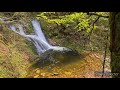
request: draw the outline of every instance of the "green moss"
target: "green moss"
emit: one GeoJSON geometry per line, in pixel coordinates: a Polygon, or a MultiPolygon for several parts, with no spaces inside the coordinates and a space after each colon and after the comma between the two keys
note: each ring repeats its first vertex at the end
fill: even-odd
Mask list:
{"type": "MultiPolygon", "coordinates": [[[[3,44],[5,49],[9,48],[10,50],[10,52],[7,52],[5,57],[5,55],[4,55],[5,53],[0,53],[0,77],[7,78],[21,78],[26,77],[27,73],[27,69],[30,64],[31,64],[30,61],[34,60],[34,59],[36,55],[34,52],[35,50],[34,51],[31,44],[31,46],[27,43],[25,43],[29,41],[26,41],[26,39],[15,33],[9,30],[5,27],[4,28],[2,33],[3,39],[1,41],[5,43],[6,45],[3,44]]],[[[1,46],[1,42],[0,44],[1,46]]]]}

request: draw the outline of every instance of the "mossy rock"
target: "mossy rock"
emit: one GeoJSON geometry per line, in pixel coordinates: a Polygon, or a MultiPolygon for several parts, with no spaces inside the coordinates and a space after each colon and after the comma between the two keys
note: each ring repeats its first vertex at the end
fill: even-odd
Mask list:
{"type": "Polygon", "coordinates": [[[41,67],[42,67],[50,65],[57,65],[61,63],[68,63],[73,62],[79,58],[80,58],[80,55],[77,51],[69,49],[65,50],[55,50],[52,49],[48,50],[41,55],[41,56],[37,58],[35,62],[32,66],[34,67],[38,67],[36,68],[41,67]]]}

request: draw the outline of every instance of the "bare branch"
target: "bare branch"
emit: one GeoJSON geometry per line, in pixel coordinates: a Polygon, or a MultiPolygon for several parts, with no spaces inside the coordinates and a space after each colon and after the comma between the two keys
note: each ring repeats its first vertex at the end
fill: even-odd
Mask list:
{"type": "Polygon", "coordinates": [[[88,16],[89,14],[90,16],[93,15],[106,18],[109,18],[109,16],[105,16],[94,13],[86,12],[88,16]]]}
{"type": "Polygon", "coordinates": [[[91,42],[91,35],[94,29],[94,27],[95,23],[99,20],[100,16],[98,16],[94,22],[92,24],[92,28],[89,35],[88,35],[90,42],[89,44],[92,45],[90,44],[91,42]]]}
{"type": "Polygon", "coordinates": [[[93,22],[92,27],[90,34],[90,36],[94,28],[95,23],[99,20],[100,16],[98,16],[96,20],[93,22]]]}

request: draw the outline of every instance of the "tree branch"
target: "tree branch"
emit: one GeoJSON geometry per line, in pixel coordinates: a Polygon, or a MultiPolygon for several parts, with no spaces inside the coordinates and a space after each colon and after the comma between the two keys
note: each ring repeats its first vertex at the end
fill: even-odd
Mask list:
{"type": "Polygon", "coordinates": [[[98,16],[96,20],[93,22],[92,27],[90,34],[90,36],[94,28],[95,23],[99,20],[100,16],[98,16]]]}
{"type": "Polygon", "coordinates": [[[89,14],[90,16],[93,15],[106,18],[109,18],[109,16],[105,16],[94,13],[86,12],[88,16],[89,14]]]}
{"type": "MultiPolygon", "coordinates": [[[[89,44],[91,47],[91,35],[94,29],[94,27],[95,23],[99,20],[100,16],[98,16],[94,22],[92,24],[92,28],[89,35],[88,36],[90,41],[89,44]]],[[[91,48],[91,50],[92,50],[92,49],[91,48]]]]}

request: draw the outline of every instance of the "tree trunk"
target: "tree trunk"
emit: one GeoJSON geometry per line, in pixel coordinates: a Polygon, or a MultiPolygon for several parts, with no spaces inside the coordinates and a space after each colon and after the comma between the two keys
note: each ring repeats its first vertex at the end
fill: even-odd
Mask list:
{"type": "Polygon", "coordinates": [[[110,24],[110,31],[111,29],[110,35],[111,39],[110,40],[110,45],[111,57],[111,61],[110,66],[111,64],[111,69],[112,77],[115,78],[120,78],[120,12],[111,12],[110,15],[110,19],[109,17],[110,21],[109,20],[110,24]]]}

